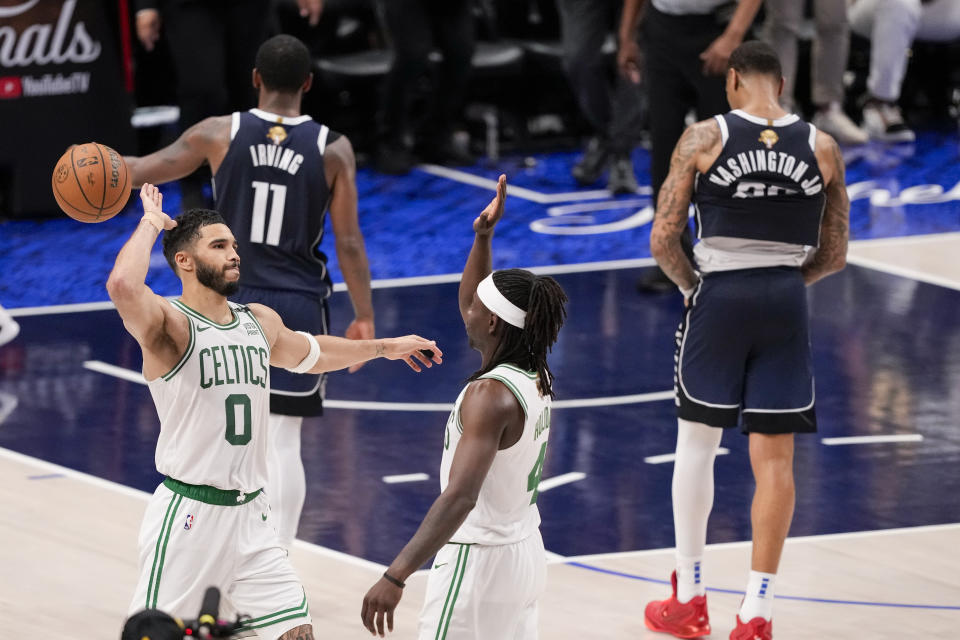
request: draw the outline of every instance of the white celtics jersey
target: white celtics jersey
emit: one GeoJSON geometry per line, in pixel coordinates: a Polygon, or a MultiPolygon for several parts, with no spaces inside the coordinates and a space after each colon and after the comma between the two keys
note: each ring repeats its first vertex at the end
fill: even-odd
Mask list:
{"type": "MultiPolygon", "coordinates": [[[[540,523],[540,515],[537,507],[538,487],[546,453],[550,421],[550,397],[541,397],[537,385],[537,375],[509,364],[500,364],[480,378],[500,380],[515,396],[525,412],[523,432],[518,442],[506,449],[498,451],[483,483],[476,505],[458,530],[451,538],[451,542],[493,545],[511,544],[523,540],[536,531],[540,523]]],[[[447,422],[444,438],[444,448],[440,471],[441,491],[446,489],[452,462],[462,434],[459,410],[469,384],[461,392],[447,422]]]]}
{"type": "Polygon", "coordinates": [[[266,481],[266,430],[269,411],[269,373],[270,347],[258,321],[246,307],[229,303],[234,319],[225,325],[217,324],[177,300],[171,303],[186,316],[189,323],[190,341],[180,361],[168,373],[148,383],[162,424],[155,455],[157,471],[182,482],[250,493],[262,488],[266,481]]]}

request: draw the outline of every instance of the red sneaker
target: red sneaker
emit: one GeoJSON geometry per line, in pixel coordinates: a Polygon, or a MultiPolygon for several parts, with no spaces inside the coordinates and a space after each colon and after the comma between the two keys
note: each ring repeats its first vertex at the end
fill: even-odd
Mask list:
{"type": "Polygon", "coordinates": [[[669,599],[660,601],[653,601],[647,604],[645,611],[645,623],[648,629],[655,631],[669,633],[678,638],[694,638],[709,635],[711,630],[707,608],[706,596],[696,596],[686,603],[679,603],[676,598],[677,588],[677,580],[675,571],[671,574],[672,595],[669,599]]]}
{"type": "Polygon", "coordinates": [[[736,618],[737,625],[735,629],[730,632],[729,640],[772,640],[772,620],[768,621],[761,617],[756,617],[752,619],[747,623],[743,623],[738,614],[736,618]]]}

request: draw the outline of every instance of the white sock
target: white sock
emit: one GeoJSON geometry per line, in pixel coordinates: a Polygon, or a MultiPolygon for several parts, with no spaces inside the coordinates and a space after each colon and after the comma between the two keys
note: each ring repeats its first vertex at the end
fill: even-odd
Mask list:
{"type": "Polygon", "coordinates": [[[693,597],[705,595],[705,587],[701,579],[701,557],[691,558],[681,556],[678,554],[676,559],[677,589],[677,600],[682,603],[689,602],[693,597]]]}
{"type": "Polygon", "coordinates": [[[774,591],[776,574],[751,571],[749,577],[746,593],[739,612],[740,620],[745,623],[757,617],[761,617],[768,621],[772,619],[772,613],[774,597],[774,591]]]}
{"type": "Polygon", "coordinates": [[[722,435],[722,429],[678,419],[678,433],[675,464],[672,482],[672,497],[677,558],[678,600],[685,603],[694,596],[706,594],[704,584],[698,578],[699,563],[704,553],[707,524],[713,502],[714,490],[713,466],[722,435]]]}
{"type": "Polygon", "coordinates": [[[288,550],[296,535],[300,517],[306,494],[305,472],[300,452],[302,418],[270,413],[268,424],[268,483],[264,490],[271,507],[271,515],[278,532],[281,545],[288,550]]]}

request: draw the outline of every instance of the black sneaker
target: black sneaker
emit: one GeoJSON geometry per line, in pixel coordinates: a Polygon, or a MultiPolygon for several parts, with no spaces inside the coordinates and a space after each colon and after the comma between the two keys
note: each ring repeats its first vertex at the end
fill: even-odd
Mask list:
{"type": "Polygon", "coordinates": [[[583,155],[573,167],[571,173],[575,180],[582,186],[590,185],[596,182],[607,168],[610,158],[610,152],[603,140],[598,137],[592,137],[588,142],[583,155]]]}
{"type": "Polygon", "coordinates": [[[635,175],[632,160],[628,154],[617,154],[612,159],[608,178],[607,189],[614,194],[635,194],[638,189],[638,185],[635,175]]]}

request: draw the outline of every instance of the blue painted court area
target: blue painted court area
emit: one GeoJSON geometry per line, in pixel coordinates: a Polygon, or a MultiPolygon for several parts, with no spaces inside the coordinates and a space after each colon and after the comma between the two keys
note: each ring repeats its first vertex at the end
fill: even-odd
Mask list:
{"type": "MultiPolygon", "coordinates": [[[[582,263],[648,258],[650,188],[630,196],[610,197],[601,186],[578,190],[568,174],[576,153],[553,153],[453,171],[423,166],[402,179],[359,171],[361,221],[375,280],[459,273],[472,240],[471,221],[492,196],[493,179],[503,171],[513,187],[495,242],[496,266],[561,266],[570,271],[556,276],[570,295],[568,322],[551,357],[559,402],[607,398],[601,405],[556,408],[543,480],[575,472],[585,477],[540,493],[546,548],[565,556],[673,546],[669,464],[645,461],[674,451],[675,409],[663,393],[672,389],[673,335],[681,315],[679,295],[639,295],[636,268],[600,268],[574,273],[582,263]],[[655,394],[644,402],[618,403],[634,394],[655,394]]],[[[852,265],[809,290],[820,434],[797,439],[797,505],[792,536],[959,522],[960,518],[958,399],[960,372],[960,292],[852,265]],[[922,435],[922,441],[826,447],[821,436],[922,435]]],[[[152,461],[159,423],[146,387],[84,368],[90,360],[139,371],[141,354],[113,309],[21,316],[22,334],[0,350],[0,446],[151,492],[159,480],[152,461]]],[[[309,487],[299,536],[303,539],[379,562],[388,562],[411,535],[436,494],[445,412],[333,408],[323,418],[307,419],[302,443],[309,487]],[[427,481],[386,484],[383,475],[428,474],[427,481]]],[[[960,231],[960,147],[957,136],[924,132],[915,145],[871,146],[846,151],[854,240],[960,231]]],[[[68,220],[0,222],[0,305],[13,308],[106,300],[104,284],[115,257],[140,214],[134,201],[125,213],[95,226],[68,220]]],[[[467,346],[456,303],[456,283],[378,288],[373,291],[379,335],[416,332],[439,340],[446,364],[417,375],[400,363],[374,362],[355,374],[337,373],[329,379],[328,398],[338,401],[450,404],[480,360],[467,346]]],[[[725,435],[716,466],[716,496],[708,542],[744,540],[751,536],[747,505],[754,489],[743,435],[733,430],[725,435]]],[[[178,283],[157,251],[147,281],[159,294],[178,294],[178,283]]],[[[332,297],[333,333],[342,333],[350,319],[346,293],[332,297]]],[[[177,211],[179,190],[165,186],[167,209],[177,211]]],[[[644,185],[648,157],[640,149],[635,162],[644,185]]]]}
{"type": "MultiPolygon", "coordinates": [[[[492,196],[495,177],[505,172],[511,187],[506,217],[499,227],[495,267],[564,265],[649,257],[648,240],[652,214],[650,188],[643,185],[637,195],[611,197],[600,185],[580,190],[568,171],[578,155],[574,152],[508,157],[494,167],[479,166],[457,170],[422,167],[403,177],[384,176],[364,168],[357,174],[360,216],[374,279],[389,279],[460,272],[472,239],[470,223],[492,196]]],[[[883,145],[874,143],[845,151],[848,161],[847,179],[852,201],[851,238],[862,239],[960,231],[960,147],[957,134],[924,132],[915,144],[883,145]]],[[[0,305],[9,308],[106,300],[104,284],[116,254],[141,215],[139,200],[134,194],[126,211],[109,221],[93,225],[62,218],[46,221],[6,221],[0,225],[0,305]]],[[[158,244],[147,283],[162,295],[176,295],[180,286],[160,254],[158,244]]],[[[642,149],[635,151],[635,163],[641,185],[647,184],[648,153],[642,149]]],[[[176,183],[165,187],[165,209],[179,211],[179,193],[176,183]]],[[[341,280],[329,233],[322,247],[328,255],[335,280],[341,280]]]]}

